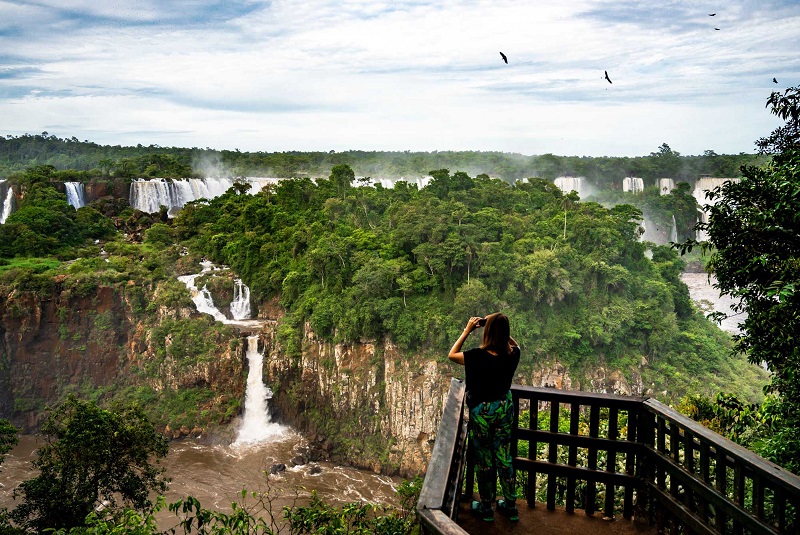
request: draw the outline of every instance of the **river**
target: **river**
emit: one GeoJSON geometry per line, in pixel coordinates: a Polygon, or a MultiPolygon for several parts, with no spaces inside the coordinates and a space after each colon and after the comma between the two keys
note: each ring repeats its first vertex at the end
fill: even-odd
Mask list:
{"type": "Polygon", "coordinates": [[[746,319],[745,313],[733,313],[732,306],[737,302],[729,296],[720,296],[719,291],[713,287],[715,280],[712,275],[710,281],[708,273],[683,273],[681,276],[682,281],[687,284],[692,301],[702,309],[706,315],[712,312],[722,312],[730,316],[722,321],[720,325],[721,329],[731,334],[738,334],[741,332],[738,325],[746,319]]]}
{"type": "MultiPolygon", "coordinates": [[[[402,479],[322,462],[290,467],[290,460],[306,447],[306,443],[302,436],[287,428],[284,433],[267,442],[228,446],[203,444],[189,439],[171,443],[168,455],[162,462],[168,476],[173,479],[165,495],[168,504],[190,495],[196,497],[204,508],[229,512],[232,500],[242,504],[241,489],[266,493],[274,499],[272,509],[279,517],[283,505],[305,504],[312,490],[316,490],[319,496],[334,505],[349,502],[368,502],[383,505],[396,506],[395,490],[402,479]],[[275,475],[266,475],[275,463],[286,464],[287,470],[275,475]]],[[[17,503],[12,498],[13,490],[20,482],[35,475],[29,463],[35,458],[37,439],[31,435],[24,435],[0,468],[0,508],[14,508],[17,503]]],[[[164,530],[177,524],[177,517],[165,510],[157,515],[159,526],[164,530]]]]}

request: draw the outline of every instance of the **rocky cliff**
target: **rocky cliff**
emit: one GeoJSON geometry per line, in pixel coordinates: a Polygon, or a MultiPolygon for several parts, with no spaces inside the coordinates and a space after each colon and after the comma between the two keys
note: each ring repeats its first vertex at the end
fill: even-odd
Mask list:
{"type": "MultiPolygon", "coordinates": [[[[51,297],[39,298],[32,292],[13,292],[0,298],[0,417],[7,417],[27,431],[34,430],[44,415],[43,409],[72,391],[85,396],[147,401],[159,427],[175,438],[191,433],[191,429],[226,426],[239,411],[243,402],[245,374],[243,333],[220,326],[189,307],[157,305],[164,288],[140,288],[135,282],[99,287],[84,297],[58,286],[51,297]],[[157,408],[174,406],[176,399],[199,405],[193,413],[185,407],[171,410],[157,408]]],[[[380,472],[408,475],[424,472],[429,461],[450,377],[463,377],[463,368],[450,363],[444,354],[433,358],[404,354],[388,338],[349,344],[333,344],[319,338],[306,325],[300,352],[290,356],[278,343],[277,327],[281,309],[273,304],[261,307],[261,316],[270,315],[260,334],[265,353],[264,381],[274,390],[272,405],[276,419],[306,433],[312,440],[326,443],[326,452],[339,461],[380,472]]],[[[517,383],[638,394],[642,383],[629,384],[621,372],[599,368],[585,375],[587,384],[580,384],[565,367],[554,361],[516,379],[517,383]]]]}
{"type": "MultiPolygon", "coordinates": [[[[209,333],[217,348],[211,358],[195,358],[170,352],[170,346],[184,333],[160,335],[158,327],[168,320],[173,324],[180,320],[188,321],[197,314],[189,309],[172,310],[158,307],[146,311],[142,306],[153,297],[133,283],[97,287],[88,295],[82,296],[62,286],[64,276],[58,276],[54,290],[46,297],[38,297],[36,293],[14,291],[0,297],[0,417],[7,418],[27,432],[35,430],[43,417],[45,408],[58,402],[69,393],[101,398],[113,398],[124,393],[133,401],[138,401],[131,393],[143,394],[146,389],[152,399],[158,393],[201,387],[215,393],[209,403],[235,397],[237,407],[244,390],[241,347],[213,331],[209,333]]],[[[180,422],[155,422],[162,427],[180,422]]]]}

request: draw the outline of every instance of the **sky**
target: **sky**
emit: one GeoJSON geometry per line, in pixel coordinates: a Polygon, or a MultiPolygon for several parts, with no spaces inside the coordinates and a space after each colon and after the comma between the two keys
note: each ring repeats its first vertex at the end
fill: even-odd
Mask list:
{"type": "Polygon", "coordinates": [[[291,1],[219,0],[0,0],[0,135],[48,134],[112,145],[154,145],[254,151],[387,150],[391,151],[482,150],[534,155],[639,156],[655,152],[663,142],[682,154],[755,152],[754,142],[782,123],[764,107],[770,92],[800,85],[800,1],[792,0],[659,1],[615,0],[430,1],[306,0],[291,1]]]}

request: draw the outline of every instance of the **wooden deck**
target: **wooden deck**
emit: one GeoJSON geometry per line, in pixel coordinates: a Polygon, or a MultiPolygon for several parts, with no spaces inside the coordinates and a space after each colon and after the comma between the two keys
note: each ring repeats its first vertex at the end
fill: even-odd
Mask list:
{"type": "Polygon", "coordinates": [[[520,521],[514,524],[496,513],[494,522],[487,523],[473,516],[461,495],[474,495],[474,461],[469,453],[463,383],[453,378],[417,507],[422,533],[440,535],[510,533],[562,534],[571,532],[592,535],[670,533],[776,535],[800,532],[800,478],[691,420],[655,400],[512,385],[515,408],[514,437],[511,452],[518,476],[520,521]]]}
{"type": "Polygon", "coordinates": [[[494,522],[488,523],[472,515],[468,503],[462,503],[459,508],[458,525],[468,533],[474,535],[491,535],[508,534],[526,535],[530,534],[541,535],[566,535],[570,534],[593,535],[644,535],[657,534],[657,529],[621,518],[606,521],[601,514],[587,515],[580,510],[570,514],[560,507],[551,512],[542,505],[530,509],[524,502],[518,505],[520,516],[519,522],[511,522],[503,516],[496,513],[494,522]]]}

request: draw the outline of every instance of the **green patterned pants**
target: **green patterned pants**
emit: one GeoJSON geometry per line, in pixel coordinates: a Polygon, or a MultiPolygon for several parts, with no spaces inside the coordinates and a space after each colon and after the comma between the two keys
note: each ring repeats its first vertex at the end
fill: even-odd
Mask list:
{"type": "Polygon", "coordinates": [[[470,410],[469,432],[470,446],[475,459],[478,488],[481,501],[485,504],[493,503],[496,497],[496,484],[499,475],[500,486],[504,499],[513,504],[517,497],[515,489],[515,476],[510,449],[514,412],[514,406],[510,390],[504,399],[491,402],[482,402],[470,410]]]}

